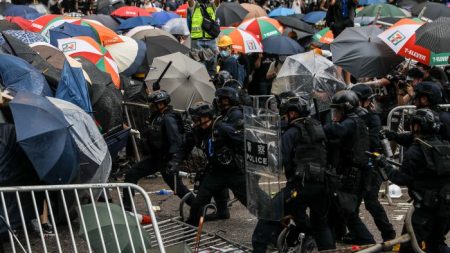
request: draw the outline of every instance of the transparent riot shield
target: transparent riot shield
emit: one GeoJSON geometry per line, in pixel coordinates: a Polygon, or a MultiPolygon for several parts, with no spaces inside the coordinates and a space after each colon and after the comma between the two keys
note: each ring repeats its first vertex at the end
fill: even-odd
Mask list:
{"type": "Polygon", "coordinates": [[[260,219],[279,221],[283,216],[283,208],[284,198],[281,190],[285,185],[285,179],[282,170],[280,146],[280,119],[279,115],[269,110],[260,110],[247,107],[244,111],[245,133],[245,158],[247,186],[247,207],[250,212],[260,219]]]}

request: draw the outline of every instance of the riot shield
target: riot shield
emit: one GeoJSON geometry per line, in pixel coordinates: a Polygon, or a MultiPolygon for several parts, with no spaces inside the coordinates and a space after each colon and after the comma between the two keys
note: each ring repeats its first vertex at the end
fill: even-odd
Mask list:
{"type": "Polygon", "coordinates": [[[279,115],[269,110],[260,111],[249,108],[244,109],[245,137],[245,158],[247,186],[247,207],[250,212],[260,219],[279,221],[283,216],[283,208],[284,198],[281,190],[285,184],[284,173],[282,173],[281,155],[280,148],[280,119],[279,115]]]}

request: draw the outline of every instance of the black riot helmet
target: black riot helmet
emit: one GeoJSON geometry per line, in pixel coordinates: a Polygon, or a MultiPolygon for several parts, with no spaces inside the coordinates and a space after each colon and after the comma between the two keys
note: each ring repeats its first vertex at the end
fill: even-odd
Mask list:
{"type": "Polygon", "coordinates": [[[164,102],[167,104],[169,104],[171,100],[170,97],[170,96],[166,91],[162,90],[159,90],[155,91],[149,95],[149,103],[156,104],[154,103],[164,102]]]}
{"type": "Polygon", "coordinates": [[[297,97],[292,97],[287,99],[287,100],[282,107],[285,108],[286,112],[287,113],[291,111],[295,111],[299,113],[299,116],[300,118],[309,116],[310,114],[310,107],[308,102],[304,99],[300,97],[296,96],[297,97]]]}
{"type": "Polygon", "coordinates": [[[223,70],[214,75],[213,82],[216,87],[223,87],[224,84],[228,81],[233,79],[232,75],[227,71],[225,70],[223,70]]]}
{"type": "Polygon", "coordinates": [[[433,110],[429,109],[417,109],[412,119],[412,124],[419,124],[420,126],[420,134],[425,135],[431,135],[438,134],[440,129],[441,123],[439,117],[433,110]]]}
{"type": "Polygon", "coordinates": [[[415,94],[415,99],[419,99],[421,95],[422,96],[426,96],[427,97],[430,104],[430,106],[434,107],[435,106],[442,102],[442,93],[441,89],[439,85],[433,82],[427,81],[423,82],[421,82],[417,84],[414,90],[415,94]]]}
{"type": "Polygon", "coordinates": [[[189,108],[189,114],[193,117],[203,117],[205,116],[210,117],[212,118],[214,114],[214,110],[212,104],[202,101],[196,103],[189,108]]]}
{"type": "Polygon", "coordinates": [[[344,113],[344,114],[348,114],[356,112],[359,106],[359,99],[357,95],[354,91],[350,90],[341,90],[334,95],[331,102],[330,107],[333,108],[341,109],[344,113]]]}
{"type": "Polygon", "coordinates": [[[229,87],[223,87],[216,90],[215,95],[219,101],[222,98],[228,98],[233,106],[239,104],[239,95],[237,90],[233,88],[229,87]]]}
{"type": "Polygon", "coordinates": [[[276,98],[277,106],[279,111],[279,115],[282,116],[286,114],[286,108],[285,108],[287,100],[290,98],[296,97],[296,94],[292,91],[286,91],[281,93],[274,98],[276,98]]]}
{"type": "Polygon", "coordinates": [[[361,101],[372,99],[375,95],[372,88],[369,86],[365,84],[356,84],[349,87],[350,90],[355,92],[358,97],[361,101]]]}

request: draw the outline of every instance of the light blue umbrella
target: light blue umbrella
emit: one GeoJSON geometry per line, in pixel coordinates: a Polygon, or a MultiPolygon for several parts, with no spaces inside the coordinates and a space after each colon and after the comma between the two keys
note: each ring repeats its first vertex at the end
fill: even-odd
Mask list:
{"type": "Polygon", "coordinates": [[[385,0],[359,0],[358,3],[360,5],[367,5],[378,4],[387,3],[387,1],[385,0]]]}
{"type": "Polygon", "coordinates": [[[270,17],[286,16],[295,14],[295,11],[291,9],[283,7],[279,7],[271,11],[268,15],[270,17]]]}
{"type": "Polygon", "coordinates": [[[301,19],[304,21],[311,24],[315,24],[325,19],[326,15],[326,12],[322,11],[315,11],[308,13],[301,19]]]}

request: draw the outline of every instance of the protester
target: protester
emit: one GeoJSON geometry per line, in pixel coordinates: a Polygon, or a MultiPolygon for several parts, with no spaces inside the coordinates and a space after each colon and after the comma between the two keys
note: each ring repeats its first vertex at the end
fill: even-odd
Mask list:
{"type": "Polygon", "coordinates": [[[221,71],[226,71],[231,74],[232,78],[236,80],[242,84],[245,82],[246,72],[244,66],[239,63],[238,59],[239,55],[234,52],[233,47],[233,42],[231,38],[226,35],[222,35],[224,36],[219,37],[218,43],[217,45],[219,49],[219,53],[218,64],[221,71]]]}

